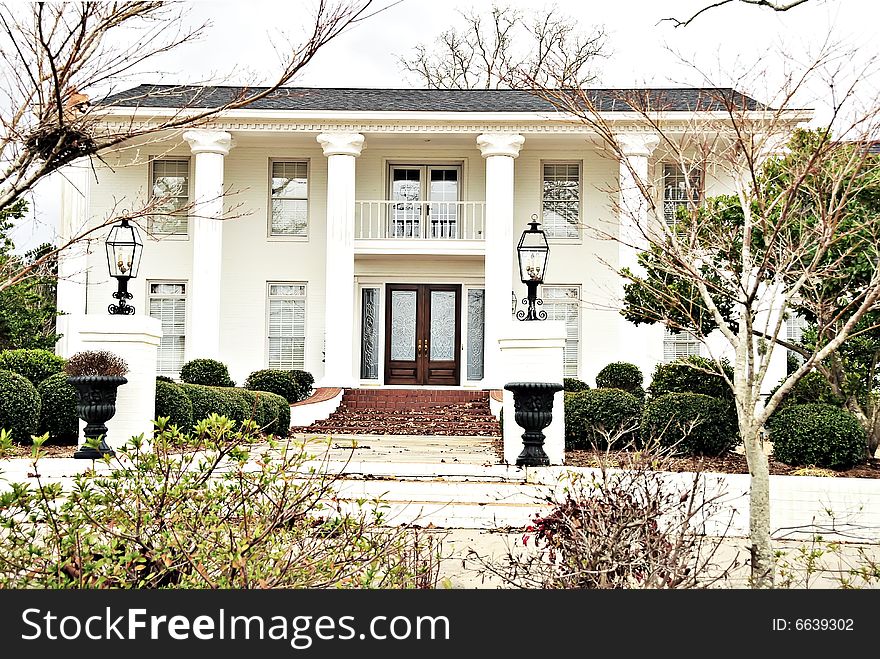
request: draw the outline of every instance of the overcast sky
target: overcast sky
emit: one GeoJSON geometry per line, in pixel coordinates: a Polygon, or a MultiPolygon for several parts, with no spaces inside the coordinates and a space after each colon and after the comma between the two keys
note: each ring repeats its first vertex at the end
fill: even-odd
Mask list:
{"type": "MultiPolygon", "coordinates": [[[[782,73],[783,54],[803,63],[830,34],[856,48],[856,55],[841,63],[845,74],[858,70],[865,60],[880,53],[876,32],[880,21],[880,0],[813,0],[788,12],[778,13],[736,2],[707,12],[685,28],[675,28],[661,18],[689,16],[714,0],[557,0],[556,6],[582,26],[603,25],[609,35],[610,57],[600,63],[600,85],[608,87],[728,84],[741,71],[759,61],[768,72],[764,80],[769,90],[782,73]],[[670,48],[697,67],[685,66],[670,48]]],[[[278,59],[270,43],[280,41],[280,28],[295,38],[314,0],[248,0],[219,2],[187,2],[187,20],[195,24],[208,20],[212,23],[201,42],[186,45],[155,64],[156,68],[133,82],[185,83],[210,80],[231,83],[252,80],[276,69],[278,59]]],[[[348,32],[322,50],[294,84],[333,87],[420,87],[417,80],[407,78],[398,65],[397,56],[409,54],[417,43],[431,41],[456,19],[456,8],[490,8],[491,0],[458,3],[439,0],[405,0],[348,32]]],[[[20,248],[46,239],[57,215],[57,186],[50,184],[35,197],[36,222],[22,228],[15,237],[20,248]]],[[[820,118],[827,109],[824,88],[799,98],[801,105],[816,108],[820,118]]],[[[506,3],[526,10],[543,6],[540,2],[512,0],[506,3]]],[[[761,101],[769,98],[757,80],[749,88],[761,101]]]]}

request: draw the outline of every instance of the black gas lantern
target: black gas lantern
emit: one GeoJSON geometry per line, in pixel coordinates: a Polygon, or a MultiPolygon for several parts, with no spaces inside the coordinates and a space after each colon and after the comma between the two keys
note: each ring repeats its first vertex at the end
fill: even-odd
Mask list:
{"type": "Polygon", "coordinates": [[[136,226],[130,225],[128,219],[123,219],[120,223],[113,226],[106,241],[106,249],[110,276],[117,278],[118,288],[112,295],[119,303],[108,305],[108,312],[112,315],[131,315],[135,313],[135,308],[126,302],[134,297],[127,289],[129,279],[136,278],[142,254],[143,244],[136,226]]]}
{"type": "Polygon", "coordinates": [[[546,320],[548,314],[544,311],[536,312],[536,305],[542,305],[543,301],[537,298],[537,287],[543,283],[549,255],[549,245],[544,231],[539,229],[540,224],[537,220],[537,215],[532,215],[532,221],[528,224],[529,228],[523,232],[517,248],[517,252],[521,281],[527,285],[527,298],[522,301],[529,306],[526,310],[517,311],[517,319],[522,320],[546,320]]]}

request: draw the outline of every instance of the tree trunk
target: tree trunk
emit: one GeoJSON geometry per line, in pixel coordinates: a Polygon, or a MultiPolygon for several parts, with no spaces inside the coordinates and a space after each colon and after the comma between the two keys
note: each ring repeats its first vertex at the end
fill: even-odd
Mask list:
{"type": "Polygon", "coordinates": [[[860,403],[854,397],[850,397],[846,402],[845,407],[859,422],[866,432],[866,453],[868,458],[873,457],[878,447],[878,441],[880,441],[880,424],[878,424],[878,418],[877,411],[870,404],[867,409],[863,409],[860,403]]]}
{"type": "Polygon", "coordinates": [[[751,427],[742,434],[750,476],[749,501],[750,505],[751,579],[751,588],[772,588],[774,584],[775,570],[775,558],[771,540],[770,519],[770,510],[769,467],[768,459],[763,450],[762,441],[757,428],[751,427]]]}

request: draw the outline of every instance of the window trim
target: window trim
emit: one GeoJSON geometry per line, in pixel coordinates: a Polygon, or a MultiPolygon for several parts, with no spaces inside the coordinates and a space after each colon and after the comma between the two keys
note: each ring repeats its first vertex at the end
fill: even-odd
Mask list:
{"type": "MultiPolygon", "coordinates": [[[[666,171],[667,167],[675,167],[683,178],[685,173],[680,162],[669,160],[662,160],[658,162],[659,168],[660,210],[661,219],[668,228],[671,224],[666,218],[666,193],[667,189],[666,182],[666,171]]],[[[689,166],[689,172],[692,176],[695,171],[699,176],[699,185],[696,198],[692,202],[698,207],[703,203],[705,196],[705,171],[703,167],[697,167],[689,166]]],[[[688,200],[669,200],[679,202],[677,205],[692,203],[688,200]]]]}
{"type": "MultiPolygon", "coordinates": [[[[305,304],[305,317],[303,325],[304,336],[303,343],[303,370],[307,370],[309,351],[308,343],[309,331],[309,282],[306,280],[292,281],[272,280],[267,280],[265,285],[264,294],[265,313],[264,314],[264,360],[265,368],[271,369],[269,356],[270,348],[269,334],[270,312],[270,291],[272,285],[300,285],[305,287],[305,293],[302,299],[305,304]]],[[[281,370],[291,370],[289,369],[278,369],[281,370]]]]}
{"type": "MultiPolygon", "coordinates": [[[[543,222],[544,204],[544,165],[578,165],[578,193],[579,197],[577,237],[553,237],[547,235],[548,243],[567,244],[583,244],[585,219],[584,186],[584,159],[539,159],[538,185],[538,207],[540,211],[539,217],[543,222]]],[[[546,231],[542,221],[542,228],[546,231]]]]}
{"type": "Polygon", "coordinates": [[[299,157],[291,156],[289,157],[269,157],[267,165],[267,206],[266,237],[268,241],[291,242],[308,242],[311,236],[312,204],[312,158],[307,156],[299,157]],[[272,170],[275,162],[304,162],[306,166],[306,230],[304,235],[272,234],[272,170]]]}
{"type": "MultiPolygon", "coordinates": [[[[575,375],[567,375],[565,372],[565,350],[563,347],[563,377],[580,377],[582,362],[583,330],[583,316],[581,307],[583,287],[578,283],[565,284],[557,283],[544,283],[540,285],[539,293],[539,297],[545,300],[543,305],[553,304],[546,301],[545,288],[572,288],[577,290],[577,298],[570,303],[567,303],[577,308],[578,327],[577,338],[576,365],[576,371],[575,375]]],[[[566,341],[568,340],[566,331],[566,341]]]]}
{"type": "MultiPolygon", "coordinates": [[[[194,171],[194,160],[189,154],[177,155],[164,153],[159,155],[150,156],[148,163],[148,202],[154,198],[153,190],[154,184],[154,165],[155,161],[172,160],[186,160],[188,164],[188,177],[187,186],[188,190],[187,203],[192,203],[193,199],[194,171]]],[[[186,241],[190,240],[191,234],[191,225],[189,213],[187,213],[186,222],[187,229],[185,233],[161,233],[153,231],[152,219],[148,216],[145,220],[147,237],[155,241],[165,240],[186,241]]]]}
{"type": "Polygon", "coordinates": [[[674,362],[681,359],[685,359],[691,356],[703,356],[703,342],[693,333],[686,330],[680,330],[678,334],[673,334],[665,324],[663,327],[664,331],[662,348],[663,352],[662,363],[666,364],[674,362]],[[666,359],[666,348],[667,340],[673,340],[683,336],[684,334],[693,337],[693,341],[680,341],[688,344],[695,343],[697,351],[693,354],[689,354],[675,357],[671,359],[666,359]]]}
{"type": "MultiPolygon", "coordinates": [[[[149,309],[150,303],[154,296],[151,292],[152,285],[173,284],[180,284],[184,286],[184,294],[179,296],[167,295],[161,296],[157,295],[154,297],[170,297],[184,299],[184,354],[181,366],[186,363],[186,349],[189,325],[189,307],[188,302],[190,284],[189,280],[181,278],[177,279],[166,279],[147,279],[145,282],[146,293],[145,297],[147,304],[146,315],[150,317],[149,309]]],[[[159,346],[157,346],[157,353],[156,368],[157,375],[167,375],[179,381],[179,371],[173,375],[169,375],[158,370],[158,352],[159,346]]]]}

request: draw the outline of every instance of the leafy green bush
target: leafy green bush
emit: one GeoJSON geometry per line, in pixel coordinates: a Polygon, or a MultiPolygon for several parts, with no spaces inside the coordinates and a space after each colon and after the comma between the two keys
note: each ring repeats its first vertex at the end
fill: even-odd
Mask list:
{"type": "Polygon", "coordinates": [[[298,370],[285,370],[265,369],[252,372],[247,378],[244,385],[249,390],[270,392],[284,397],[290,404],[307,398],[311,392],[315,380],[309,372],[298,370]]]}
{"type": "Polygon", "coordinates": [[[641,413],[641,405],[639,399],[632,394],[619,389],[595,389],[586,391],[564,394],[566,447],[570,449],[608,448],[610,442],[613,447],[623,448],[637,439],[638,424],[641,413]]]}
{"type": "Polygon", "coordinates": [[[47,350],[37,349],[0,350],[0,370],[9,370],[26,378],[35,386],[52,375],[63,372],[65,363],[64,359],[47,350]]]}
{"type": "Polygon", "coordinates": [[[207,418],[212,414],[216,414],[230,418],[234,416],[229,413],[228,402],[228,397],[223,394],[220,388],[183,383],[178,385],[190,400],[192,407],[192,414],[193,422],[197,423],[207,418]]]}
{"type": "Polygon", "coordinates": [[[602,369],[596,377],[596,382],[597,388],[612,388],[626,391],[640,398],[644,398],[643,381],[643,375],[639,368],[634,364],[623,362],[615,362],[609,364],[602,369]]]}
{"type": "Polygon", "coordinates": [[[77,396],[75,388],[67,382],[67,375],[63,373],[55,373],[44,380],[36,387],[41,400],[41,410],[39,426],[39,434],[49,433],[50,442],[63,445],[73,445],[77,443],[79,431],[79,419],[76,408],[77,404],[77,396]]]}
{"type": "Polygon", "coordinates": [[[200,358],[189,361],[182,366],[180,373],[180,378],[184,383],[208,386],[221,387],[234,387],[235,383],[231,379],[226,365],[216,360],[200,358]]]}
{"type": "Polygon", "coordinates": [[[655,398],[667,393],[694,393],[727,400],[733,400],[733,392],[721,374],[723,372],[731,382],[733,378],[733,371],[726,359],[722,362],[720,371],[717,364],[712,360],[696,356],[692,356],[687,358],[668,363],[658,364],[653,374],[651,383],[648,389],[650,396],[655,398]]]}
{"type": "Polygon", "coordinates": [[[165,589],[224,588],[427,588],[436,586],[440,548],[432,538],[412,528],[384,525],[379,504],[355,503],[341,511],[327,506],[328,492],[334,491],[334,474],[304,469],[308,454],[292,445],[273,443],[272,448],[252,460],[254,444],[260,440],[251,423],[237,429],[231,420],[215,416],[199,423],[191,435],[166,425],[159,425],[149,449],[139,437],[116,449],[118,461],[112,461],[106,477],[78,474],[69,487],[38,481],[26,484],[14,483],[0,494],[0,588],[161,588],[165,589]],[[178,446],[193,447],[200,451],[175,451],[178,446]]]}
{"type": "Polygon", "coordinates": [[[661,446],[671,447],[677,455],[702,455],[715,456],[724,454],[739,443],[739,437],[736,413],[731,401],[714,398],[701,394],[672,392],[653,398],[646,404],[642,418],[641,433],[644,440],[657,440],[661,446]]]}
{"type": "Polygon", "coordinates": [[[563,380],[564,391],[570,393],[588,390],[590,389],[588,384],[577,378],[568,377],[563,380]]]}
{"type": "Polygon", "coordinates": [[[818,403],[790,405],[773,415],[769,423],[770,439],[773,444],[773,453],[775,458],[789,465],[810,465],[835,469],[846,469],[865,462],[867,458],[865,431],[854,416],[835,406],[818,403]]]}
{"type": "Polygon", "coordinates": [[[259,392],[239,388],[211,387],[184,383],[177,385],[190,400],[192,407],[192,419],[197,423],[213,414],[221,415],[240,423],[247,420],[253,420],[260,428],[264,428],[266,433],[287,436],[290,424],[290,408],[285,398],[269,392],[259,392]]]}
{"type": "Polygon", "coordinates": [[[176,426],[182,431],[187,431],[193,426],[193,406],[187,394],[182,387],[176,384],[157,379],[156,385],[155,408],[155,420],[165,416],[169,419],[168,423],[176,426]]]}
{"type": "MultiPolygon", "coordinates": [[[[835,394],[827,380],[819,371],[811,371],[798,381],[789,391],[777,408],[776,412],[789,405],[816,403],[831,405],[837,407],[843,407],[844,403],[843,399],[835,394]]],[[[770,397],[778,390],[782,383],[780,382],[770,391],[770,397]]]]}
{"type": "Polygon", "coordinates": [[[290,405],[286,399],[276,394],[269,392],[254,392],[257,398],[258,414],[255,420],[264,431],[284,438],[289,434],[290,424],[290,405]]]}
{"type": "Polygon", "coordinates": [[[37,434],[40,418],[41,402],[37,390],[31,382],[23,376],[8,370],[0,370],[0,428],[10,431],[12,437],[15,442],[22,444],[31,444],[31,435],[37,434]]]}

